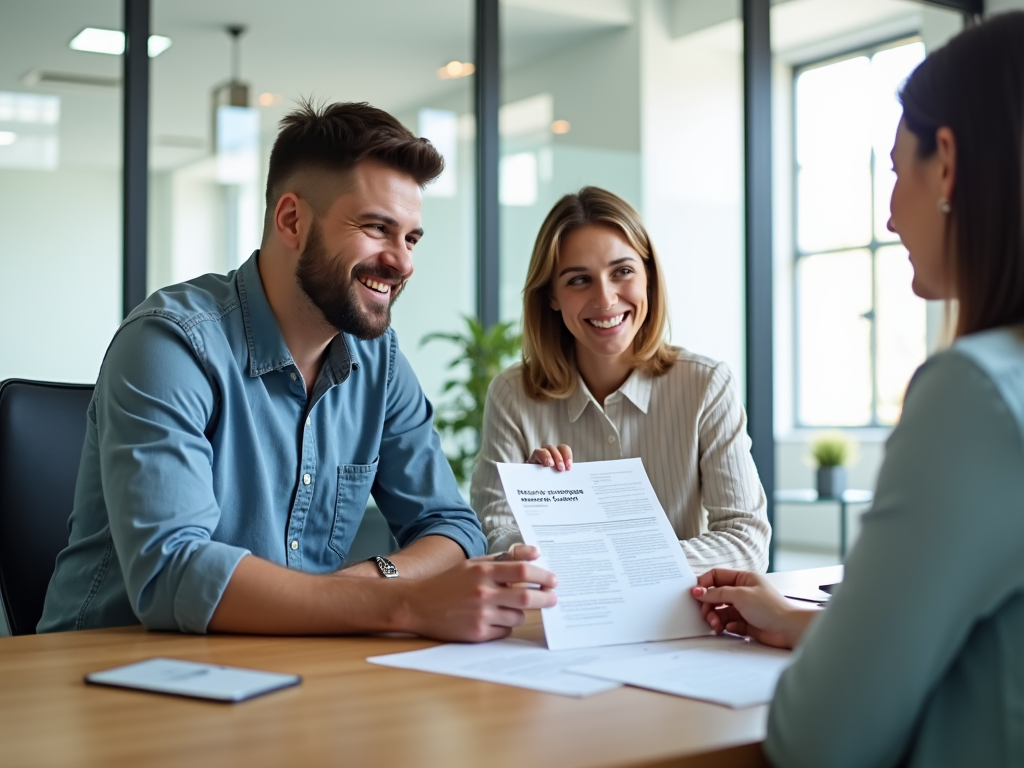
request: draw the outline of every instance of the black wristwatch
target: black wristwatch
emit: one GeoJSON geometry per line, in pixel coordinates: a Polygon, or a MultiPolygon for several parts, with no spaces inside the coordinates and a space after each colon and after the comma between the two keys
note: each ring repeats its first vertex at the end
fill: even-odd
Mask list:
{"type": "Polygon", "coordinates": [[[380,572],[384,578],[399,578],[400,574],[396,566],[388,559],[382,556],[375,556],[367,559],[376,564],[380,572]]]}

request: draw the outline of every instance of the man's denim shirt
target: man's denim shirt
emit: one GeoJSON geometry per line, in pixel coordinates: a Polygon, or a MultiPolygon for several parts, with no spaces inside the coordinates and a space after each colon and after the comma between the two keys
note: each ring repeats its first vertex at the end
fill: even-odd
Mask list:
{"type": "Polygon", "coordinates": [[[475,514],[463,501],[432,425],[432,410],[391,330],[372,342],[340,334],[332,342],[310,399],[269,305],[257,267],[258,252],[228,276],[208,275],[155,293],[127,317],[107,350],[89,410],[86,436],[69,526],[70,544],[58,557],[38,630],[45,632],[143,623],[150,628],[203,633],[239,560],[249,553],[286,567],[313,573],[329,573],[343,567],[371,492],[401,547],[425,535],[443,535],[458,543],[469,557],[484,554],[486,544],[475,514]]]}

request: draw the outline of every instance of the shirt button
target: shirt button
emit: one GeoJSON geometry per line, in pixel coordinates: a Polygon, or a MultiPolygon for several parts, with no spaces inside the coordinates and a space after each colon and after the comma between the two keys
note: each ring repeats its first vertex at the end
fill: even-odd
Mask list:
{"type": "Polygon", "coordinates": [[[297,550],[299,546],[299,542],[297,540],[293,540],[290,545],[291,549],[293,550],[297,550]]]}
{"type": "Polygon", "coordinates": [[[608,442],[611,443],[615,443],[617,438],[613,435],[609,435],[608,438],[608,442]]]}
{"type": "Polygon", "coordinates": [[[290,375],[290,377],[292,381],[296,381],[297,379],[297,374],[294,372],[293,371],[290,375]]]}
{"type": "Polygon", "coordinates": [[[308,472],[302,476],[302,481],[304,485],[309,485],[311,482],[311,476],[308,472]]]}

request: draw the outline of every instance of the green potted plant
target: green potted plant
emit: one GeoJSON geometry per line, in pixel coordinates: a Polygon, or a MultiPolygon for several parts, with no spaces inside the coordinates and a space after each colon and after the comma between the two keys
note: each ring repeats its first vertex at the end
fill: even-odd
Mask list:
{"type": "Polygon", "coordinates": [[[816,485],[819,498],[840,498],[847,488],[847,477],[846,466],[852,459],[854,444],[847,436],[839,432],[833,432],[820,435],[811,443],[811,455],[817,468],[816,485]]]}
{"type": "Polygon", "coordinates": [[[480,448],[484,406],[488,388],[493,378],[518,357],[521,346],[521,337],[513,323],[498,323],[486,329],[476,317],[464,316],[465,328],[461,333],[431,333],[421,339],[420,346],[436,341],[445,341],[456,345],[459,350],[447,367],[454,375],[444,383],[442,391],[449,399],[436,405],[434,424],[440,433],[451,438],[447,457],[457,481],[464,486],[471,476],[475,460],[480,448]]]}

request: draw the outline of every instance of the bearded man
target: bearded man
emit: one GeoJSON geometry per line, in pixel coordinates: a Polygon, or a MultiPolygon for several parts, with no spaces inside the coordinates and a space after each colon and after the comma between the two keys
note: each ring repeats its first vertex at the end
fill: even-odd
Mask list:
{"type": "Polygon", "coordinates": [[[553,605],[555,576],[529,562],[537,550],[519,545],[511,557],[482,558],[486,545],[476,516],[462,499],[432,426],[432,411],[389,325],[392,305],[413,273],[412,251],[425,232],[421,226],[422,187],[441,173],[444,161],[427,139],[416,138],[391,115],[365,104],[340,103],[318,108],[306,103],[284,118],[270,157],[262,247],[229,275],[209,275],[155,292],[124,320],[105,355],[90,408],[67,548],[58,557],[38,631],[62,631],[142,623],[151,629],[283,634],[334,634],[405,631],[442,639],[480,641],[504,636],[524,619],[523,609],[553,605]],[[400,545],[398,553],[352,564],[346,558],[371,493],[400,545]]]}

